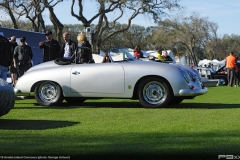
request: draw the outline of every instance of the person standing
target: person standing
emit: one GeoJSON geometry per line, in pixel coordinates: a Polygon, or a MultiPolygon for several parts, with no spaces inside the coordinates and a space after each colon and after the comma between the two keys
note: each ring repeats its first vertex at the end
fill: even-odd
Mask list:
{"type": "Polygon", "coordinates": [[[0,36],[0,78],[1,78],[6,81],[7,80],[7,76],[8,68],[11,64],[11,49],[9,40],[1,35],[0,36]]]}
{"type": "Polygon", "coordinates": [[[74,60],[75,56],[76,46],[77,48],[77,43],[74,41],[70,39],[70,34],[67,32],[66,31],[63,35],[64,43],[62,45],[59,55],[60,58],[62,58],[74,60]]]}
{"type": "Polygon", "coordinates": [[[18,45],[16,41],[16,37],[14,36],[13,36],[8,39],[10,39],[11,53],[10,52],[11,56],[11,60],[12,60],[11,64],[9,68],[9,70],[11,74],[12,82],[12,84],[14,87],[17,81],[17,70],[14,66],[13,58],[14,52],[14,50],[18,45]]]}
{"type": "Polygon", "coordinates": [[[235,58],[237,57],[235,57],[233,52],[231,52],[230,51],[229,56],[226,57],[226,66],[227,72],[228,86],[231,87],[233,86],[235,79],[235,63],[237,59],[235,58]]]}
{"type": "Polygon", "coordinates": [[[79,63],[89,63],[90,61],[91,59],[92,61],[92,52],[91,45],[87,39],[86,35],[82,33],[80,33],[80,35],[79,33],[77,37],[78,43],[78,47],[86,47],[90,49],[82,49],[78,51],[79,57],[80,55],[79,63]]]}
{"type": "Polygon", "coordinates": [[[31,47],[26,44],[26,37],[21,37],[20,41],[20,45],[16,47],[15,48],[13,58],[14,66],[17,70],[17,66],[19,69],[19,77],[21,77],[31,66],[31,61],[33,57],[33,55],[31,47]]]}
{"type": "Polygon", "coordinates": [[[60,51],[60,46],[58,41],[54,39],[53,39],[52,35],[52,31],[48,31],[45,33],[46,39],[46,40],[42,42],[39,42],[39,45],[40,49],[44,49],[43,54],[43,62],[52,61],[50,60],[54,60],[59,57],[58,56],[58,55],[60,51]]]}
{"type": "Polygon", "coordinates": [[[239,57],[236,57],[237,61],[236,59],[235,68],[235,83],[234,87],[238,87],[240,84],[240,63],[237,62],[238,58],[239,57]]]}

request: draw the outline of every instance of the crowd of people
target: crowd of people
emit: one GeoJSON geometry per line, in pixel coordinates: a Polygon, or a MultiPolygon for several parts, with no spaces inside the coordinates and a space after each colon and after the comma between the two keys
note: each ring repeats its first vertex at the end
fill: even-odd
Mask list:
{"type": "MultiPolygon", "coordinates": [[[[167,50],[159,49],[158,50],[155,56],[150,56],[148,57],[150,61],[151,60],[156,60],[157,58],[157,61],[162,62],[172,62],[173,60],[168,54],[167,50]]],[[[142,58],[146,58],[143,55],[143,51],[142,53],[140,45],[137,45],[134,49],[134,57],[137,59],[142,58]]]]}
{"type": "MultiPolygon", "coordinates": [[[[43,49],[43,62],[54,60],[60,58],[68,59],[74,62],[77,61],[77,63],[91,63],[93,60],[91,52],[91,45],[87,39],[85,34],[81,33],[77,36],[78,43],[72,40],[69,33],[65,32],[63,35],[64,42],[61,46],[57,40],[53,39],[52,31],[45,32],[46,40],[39,42],[40,49],[43,49]],[[88,48],[88,52],[84,49],[77,50],[77,47],[88,48]],[[78,57],[78,59],[75,58],[78,57]]],[[[15,35],[7,39],[1,35],[0,40],[1,46],[3,46],[1,51],[0,58],[0,78],[7,80],[7,72],[9,71],[11,75],[13,87],[16,83],[18,78],[22,76],[32,65],[31,61],[33,57],[32,49],[26,42],[26,37],[20,37],[20,45],[17,44],[15,35]],[[9,51],[7,47],[7,46],[9,46],[9,51]]],[[[234,54],[232,51],[226,58],[226,64],[228,84],[231,87],[240,85],[240,63],[237,63],[238,58],[234,54]]],[[[158,50],[155,56],[149,56],[149,60],[156,60],[162,62],[169,61],[173,61],[171,57],[168,54],[166,50],[158,49],[158,50]]],[[[144,58],[140,45],[137,45],[134,49],[134,55],[135,59],[144,58]]],[[[103,57],[102,63],[107,63],[111,62],[111,61],[107,52],[103,57]]],[[[213,67],[210,63],[207,67],[213,69],[213,67]]]]}
{"type": "Polygon", "coordinates": [[[226,58],[226,64],[227,74],[228,86],[231,87],[235,86],[236,87],[240,85],[240,63],[238,63],[238,57],[233,54],[235,53],[231,52],[230,52],[228,56],[226,58]]]}
{"type": "MultiPolygon", "coordinates": [[[[238,57],[233,54],[235,53],[231,52],[230,52],[228,56],[226,58],[225,66],[227,74],[227,78],[228,86],[230,87],[234,87],[232,86],[236,87],[240,86],[240,63],[238,63],[238,57]]],[[[212,63],[209,63],[202,66],[201,64],[199,67],[205,67],[209,69],[212,74],[213,72],[213,74],[217,71],[213,69],[215,68],[214,67],[212,63]]]]}
{"type": "MultiPolygon", "coordinates": [[[[53,39],[53,35],[52,31],[45,32],[46,40],[39,42],[40,49],[43,49],[43,58],[42,62],[51,61],[60,58],[68,59],[74,62],[77,60],[76,64],[77,63],[94,63],[94,60],[92,58],[92,51],[91,46],[85,34],[81,33],[77,36],[78,43],[72,40],[69,33],[65,32],[63,35],[64,42],[61,46],[58,40],[53,39]],[[82,47],[86,49],[81,49],[77,50],[78,47],[82,47]]],[[[14,36],[7,38],[0,36],[0,44],[1,48],[0,55],[0,78],[7,80],[7,74],[9,70],[12,80],[12,85],[15,86],[17,79],[21,77],[32,65],[31,61],[32,61],[33,57],[32,48],[26,43],[27,39],[26,37],[21,37],[19,46],[16,41],[16,37],[14,36]]]]}

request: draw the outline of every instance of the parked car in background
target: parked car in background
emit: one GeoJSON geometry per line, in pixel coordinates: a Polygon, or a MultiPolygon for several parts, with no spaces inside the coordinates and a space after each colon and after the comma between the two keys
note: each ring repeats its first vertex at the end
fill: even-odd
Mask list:
{"type": "Polygon", "coordinates": [[[185,65],[161,63],[152,61],[146,61],[138,60],[125,49],[123,48],[113,48],[107,52],[112,63],[99,63],[94,59],[96,63],[83,64],[69,63],[62,63],[65,65],[60,65],[54,61],[46,62],[35,66],[29,69],[18,81],[15,87],[16,94],[33,92],[38,103],[45,106],[53,106],[60,105],[64,99],[69,103],[83,103],[86,99],[95,98],[117,98],[138,99],[143,107],[152,108],[164,107],[170,104],[179,104],[185,99],[191,99],[197,96],[207,93],[208,89],[202,84],[200,76],[198,72],[190,67],[185,65]]]}
{"type": "Polygon", "coordinates": [[[211,73],[210,79],[219,79],[219,81],[218,85],[227,85],[228,84],[227,75],[227,71],[225,66],[224,66],[220,68],[216,71],[211,73]]]}

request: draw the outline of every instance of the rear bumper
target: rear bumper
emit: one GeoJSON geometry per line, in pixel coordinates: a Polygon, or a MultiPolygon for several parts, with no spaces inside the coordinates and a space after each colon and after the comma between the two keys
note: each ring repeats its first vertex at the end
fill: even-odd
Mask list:
{"type": "Polygon", "coordinates": [[[200,89],[183,89],[179,91],[179,94],[182,96],[195,96],[202,95],[208,92],[208,88],[204,87],[206,88],[200,89]]]}

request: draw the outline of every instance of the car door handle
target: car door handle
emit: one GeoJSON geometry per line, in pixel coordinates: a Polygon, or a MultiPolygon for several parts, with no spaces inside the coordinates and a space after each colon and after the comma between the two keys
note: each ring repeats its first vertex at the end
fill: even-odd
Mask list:
{"type": "Polygon", "coordinates": [[[72,74],[77,75],[81,73],[79,72],[76,71],[72,72],[72,74]]]}

